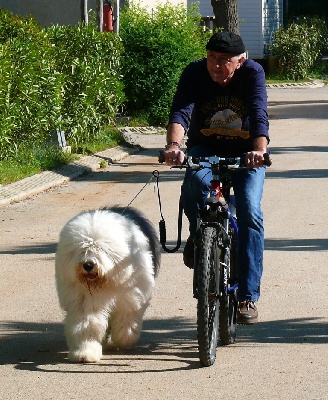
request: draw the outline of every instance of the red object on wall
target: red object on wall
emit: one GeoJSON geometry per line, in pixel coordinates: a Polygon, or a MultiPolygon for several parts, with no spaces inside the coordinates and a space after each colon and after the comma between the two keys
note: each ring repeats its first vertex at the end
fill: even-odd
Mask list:
{"type": "Polygon", "coordinates": [[[109,2],[105,2],[107,3],[103,5],[103,31],[112,31],[114,30],[113,21],[113,9],[110,3],[109,2]]]}

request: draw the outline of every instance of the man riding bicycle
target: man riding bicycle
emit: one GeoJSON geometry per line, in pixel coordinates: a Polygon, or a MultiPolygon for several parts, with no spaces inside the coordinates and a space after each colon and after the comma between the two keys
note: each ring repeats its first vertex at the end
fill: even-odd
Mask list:
{"type": "MultiPolygon", "coordinates": [[[[248,169],[236,171],[233,175],[232,182],[234,191],[239,231],[238,232],[238,301],[237,324],[252,324],[258,322],[258,312],[255,303],[260,298],[260,285],[263,269],[264,233],[261,205],[265,173],[264,158],[269,140],[269,126],[267,110],[267,96],[264,70],[257,62],[246,58],[245,47],[240,36],[229,32],[218,32],[211,37],[206,46],[207,57],[190,63],[183,71],[172,103],[167,132],[167,144],[165,148],[165,162],[169,165],[180,165],[184,160],[185,155],[180,148],[186,132],[188,137],[186,144],[188,156],[211,156],[232,157],[246,154],[245,159],[248,169]]],[[[211,176],[207,168],[196,172],[187,169],[181,191],[183,208],[189,222],[189,235],[183,253],[184,263],[190,268],[194,268],[194,259],[193,242],[196,231],[197,211],[203,208],[209,191],[211,176]]]]}

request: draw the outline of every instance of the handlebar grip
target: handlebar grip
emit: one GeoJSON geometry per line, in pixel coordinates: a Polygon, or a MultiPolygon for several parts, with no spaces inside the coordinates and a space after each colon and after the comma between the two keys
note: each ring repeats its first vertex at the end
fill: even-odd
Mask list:
{"type": "Polygon", "coordinates": [[[264,165],[268,166],[269,168],[272,164],[272,159],[270,158],[270,154],[268,153],[266,153],[263,155],[264,159],[264,165]]]}
{"type": "Polygon", "coordinates": [[[161,150],[159,151],[158,162],[162,164],[163,163],[165,162],[165,151],[163,150],[161,150]]]}

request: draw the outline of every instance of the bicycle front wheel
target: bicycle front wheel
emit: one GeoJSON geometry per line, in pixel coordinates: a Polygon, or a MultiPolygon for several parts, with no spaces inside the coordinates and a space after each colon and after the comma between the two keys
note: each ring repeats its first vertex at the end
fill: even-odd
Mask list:
{"type": "Polygon", "coordinates": [[[221,255],[223,259],[221,265],[225,270],[225,274],[221,269],[221,276],[225,278],[219,283],[222,285],[220,292],[220,307],[219,324],[220,328],[219,332],[221,341],[223,345],[234,344],[236,337],[236,329],[237,297],[237,282],[236,278],[237,258],[237,240],[236,235],[234,232],[230,238],[230,247],[225,249],[225,250],[221,255]]]}
{"type": "Polygon", "coordinates": [[[205,227],[202,232],[202,236],[199,251],[199,261],[197,267],[197,286],[198,290],[197,301],[197,325],[198,337],[199,355],[200,361],[203,366],[210,366],[215,362],[218,337],[219,309],[219,283],[220,279],[219,275],[220,251],[217,241],[216,229],[212,227],[205,227]]]}

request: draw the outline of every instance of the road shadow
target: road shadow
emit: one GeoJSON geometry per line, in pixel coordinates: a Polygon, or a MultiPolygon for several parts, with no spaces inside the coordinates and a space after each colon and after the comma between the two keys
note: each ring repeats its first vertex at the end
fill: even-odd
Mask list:
{"type": "Polygon", "coordinates": [[[5,255],[16,255],[21,254],[19,255],[28,254],[53,254],[56,252],[57,248],[57,244],[55,243],[39,243],[33,245],[23,246],[21,245],[7,246],[6,249],[0,250],[0,254],[5,255]]]}
{"type": "MultiPolygon", "coordinates": [[[[312,239],[289,239],[274,238],[270,239],[265,239],[265,250],[290,251],[328,251],[328,239],[324,238],[312,239]]],[[[0,254],[5,255],[43,254],[55,254],[57,247],[57,243],[40,243],[40,244],[25,246],[12,246],[0,251],[0,254]]],[[[174,249],[177,245],[177,224],[175,221],[172,225],[173,232],[171,235],[172,239],[166,241],[165,246],[170,250],[174,249]]],[[[185,238],[182,238],[180,247],[173,253],[182,254],[186,242],[185,238]]],[[[163,255],[166,251],[162,249],[163,255]]]]}
{"type": "Polygon", "coordinates": [[[182,181],[184,174],[184,170],[180,169],[170,169],[169,167],[164,171],[158,171],[158,166],[155,164],[148,164],[153,166],[153,171],[145,171],[137,168],[140,165],[146,165],[144,164],[136,164],[116,164],[115,167],[119,167],[121,169],[118,171],[109,169],[105,171],[96,172],[83,176],[79,177],[76,181],[87,181],[103,182],[116,183],[137,184],[151,182],[156,182],[157,177],[152,173],[156,173],[159,177],[159,182],[163,182],[182,181]],[[129,170],[124,170],[129,168],[130,167],[132,168],[129,170]]]}
{"type": "Polygon", "coordinates": [[[268,106],[269,115],[269,119],[291,119],[289,118],[298,119],[296,118],[305,119],[326,119],[327,111],[327,107],[328,103],[324,100],[313,101],[269,101],[268,106]]]}
{"type": "Polygon", "coordinates": [[[67,348],[62,324],[50,323],[38,323],[19,321],[13,321],[3,322],[1,326],[0,365],[13,365],[15,369],[41,372],[78,373],[102,373],[105,366],[114,366],[115,373],[136,373],[172,371],[199,368],[199,364],[196,337],[196,328],[194,322],[181,318],[158,320],[145,320],[140,340],[133,348],[114,352],[105,352],[103,360],[97,364],[88,364],[96,367],[91,372],[89,368],[82,367],[84,364],[77,364],[69,363],[67,359],[67,348]],[[172,366],[151,369],[150,367],[138,369],[130,367],[140,361],[148,366],[156,364],[156,360],[172,366]],[[57,367],[66,364],[61,368],[57,367]]]}
{"type": "MultiPolygon", "coordinates": [[[[43,373],[111,373],[118,374],[175,371],[201,368],[198,357],[197,339],[195,322],[182,318],[173,318],[171,319],[154,319],[146,320],[140,340],[134,348],[128,350],[105,353],[101,363],[93,364],[72,364],[67,361],[67,351],[62,324],[50,323],[13,322],[4,322],[1,328],[0,365],[13,365],[15,369],[43,373]],[[157,366],[157,361],[162,364],[157,366]]],[[[240,346],[270,344],[328,344],[328,329],[327,322],[319,318],[312,317],[261,322],[251,326],[238,326],[236,344],[240,346]]]]}
{"type": "MultiPolygon", "coordinates": [[[[44,255],[48,254],[52,254],[54,255],[57,249],[57,243],[42,243],[38,244],[25,246],[19,245],[11,246],[7,246],[6,249],[0,250],[0,255],[23,255],[40,254],[38,255],[44,254],[44,255]]],[[[173,235],[173,240],[166,240],[166,247],[170,249],[174,249],[177,245],[177,238],[175,242],[175,237],[177,237],[178,233],[175,233],[177,229],[177,221],[169,221],[170,225],[172,222],[172,227],[175,229],[173,235]]],[[[182,253],[186,240],[182,239],[181,241],[181,245],[179,249],[177,249],[176,253],[182,253]]],[[[165,252],[163,249],[163,255],[165,252]]]]}
{"type": "MultiPolygon", "coordinates": [[[[158,161],[159,150],[160,152],[161,148],[142,148],[137,145],[132,148],[130,155],[133,155],[137,153],[143,156],[154,157],[154,162],[146,163],[139,163],[137,162],[129,163],[122,161],[116,161],[111,158],[101,154],[93,154],[92,157],[100,160],[98,162],[105,161],[108,165],[108,172],[112,172],[110,170],[111,166],[120,167],[123,169],[133,165],[134,169],[135,178],[139,176],[138,166],[142,166],[151,165],[155,167],[159,165],[158,161]]],[[[92,167],[77,163],[71,162],[73,163],[68,164],[56,169],[56,173],[62,176],[69,177],[73,180],[84,180],[90,178],[90,176],[101,176],[105,171],[101,169],[95,171],[92,167]]],[[[164,141],[163,144],[164,147],[164,141]]]]}
{"type": "Polygon", "coordinates": [[[265,250],[289,251],[298,251],[296,252],[303,251],[328,251],[328,239],[265,239],[265,250]]]}
{"type": "Polygon", "coordinates": [[[246,326],[242,325],[238,327],[237,338],[238,343],[242,343],[246,345],[255,343],[262,344],[301,344],[305,343],[310,344],[328,344],[328,321],[321,318],[312,317],[314,318],[303,318],[279,320],[274,321],[260,322],[254,325],[246,326]]]}
{"type": "Polygon", "coordinates": [[[326,169],[322,169],[300,170],[296,170],[278,171],[268,170],[267,168],[266,175],[266,179],[317,179],[319,178],[326,179],[328,175],[328,170],[326,169]]]}
{"type": "Polygon", "coordinates": [[[280,154],[278,155],[285,154],[294,154],[298,152],[306,153],[306,152],[327,153],[328,149],[328,146],[297,146],[293,147],[270,147],[270,152],[274,158],[274,154],[280,154]]]}

